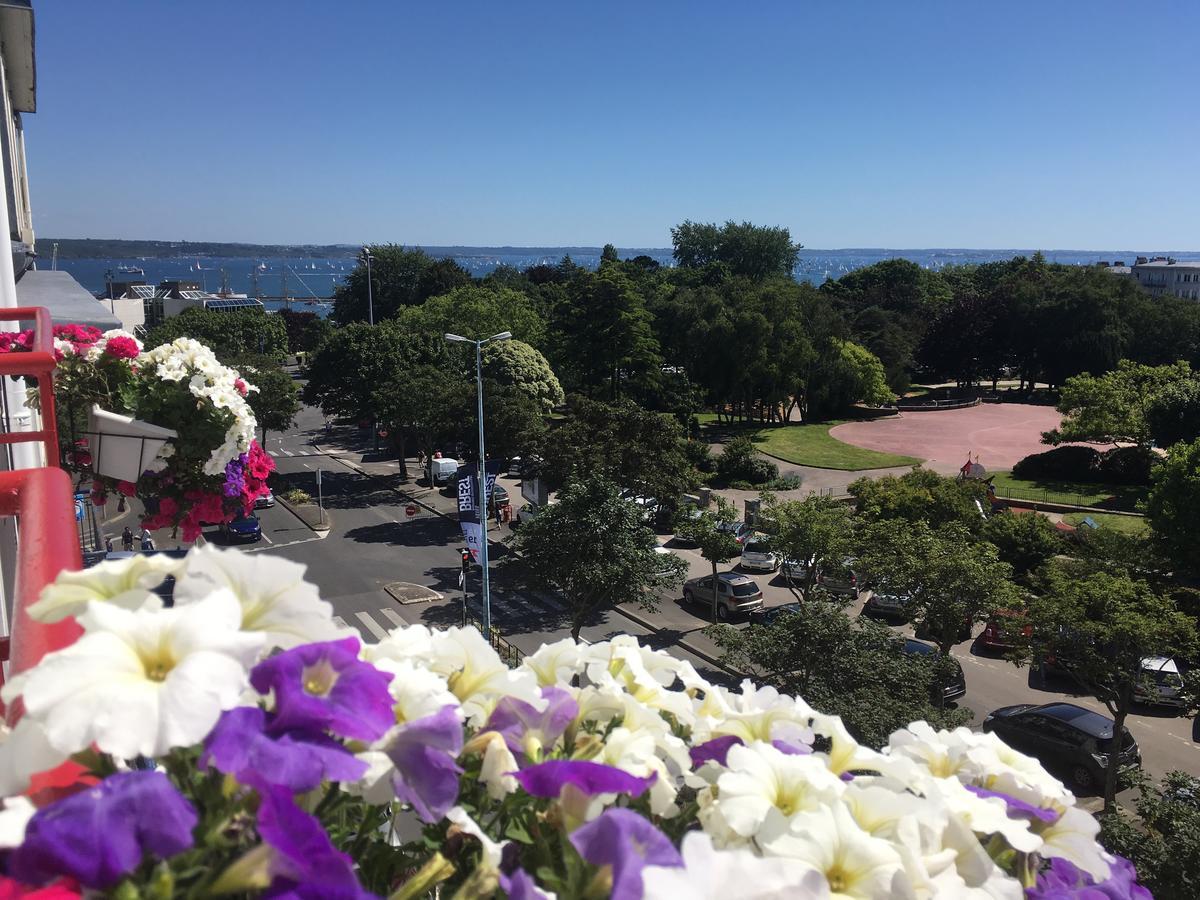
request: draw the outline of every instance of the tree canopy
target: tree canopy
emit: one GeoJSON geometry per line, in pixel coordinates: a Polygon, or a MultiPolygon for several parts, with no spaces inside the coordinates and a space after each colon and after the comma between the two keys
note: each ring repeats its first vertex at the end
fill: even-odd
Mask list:
{"type": "Polygon", "coordinates": [[[1122,359],[1114,370],[1095,376],[1085,372],[1068,378],[1063,385],[1057,409],[1064,415],[1060,427],[1043,435],[1047,443],[1056,444],[1064,442],[1131,443],[1144,447],[1149,446],[1154,440],[1148,413],[1165,390],[1192,382],[1193,376],[1190,365],[1184,360],[1171,365],[1149,366],[1122,359]]]}
{"type": "Polygon", "coordinates": [[[283,361],[288,351],[288,339],[284,319],[259,309],[216,311],[193,306],[153,327],[144,344],[149,348],[183,337],[195,339],[211,348],[222,361],[253,355],[272,358],[277,364],[283,361]]]}
{"type": "Polygon", "coordinates": [[[749,222],[736,223],[731,220],[722,225],[685,221],[671,229],[675,260],[681,266],[689,268],[703,268],[715,263],[723,265],[732,275],[760,279],[776,275],[790,276],[795,266],[801,245],[792,243],[789,229],[780,226],[772,227],[756,226],[749,222]]]}
{"type": "Polygon", "coordinates": [[[545,357],[530,345],[514,339],[485,345],[482,354],[484,376],[499,384],[512,388],[527,397],[546,413],[565,401],[563,389],[545,357]]]}

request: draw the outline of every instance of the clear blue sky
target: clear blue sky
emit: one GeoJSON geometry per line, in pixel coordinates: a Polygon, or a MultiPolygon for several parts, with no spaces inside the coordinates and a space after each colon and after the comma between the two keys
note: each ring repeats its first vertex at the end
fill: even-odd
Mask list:
{"type": "Polygon", "coordinates": [[[25,120],[35,226],[43,236],[304,242],[390,241],[429,244],[668,246],[670,226],[686,218],[783,224],[807,247],[1032,247],[1086,249],[1200,249],[1200,2],[1122,3],[1077,0],[810,2],[455,2],[200,0],[36,0],[39,112],[25,120]]]}

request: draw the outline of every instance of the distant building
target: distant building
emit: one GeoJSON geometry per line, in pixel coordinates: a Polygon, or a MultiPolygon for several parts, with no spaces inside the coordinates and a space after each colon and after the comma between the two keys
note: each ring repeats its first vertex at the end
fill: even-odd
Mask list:
{"type": "Polygon", "coordinates": [[[1146,290],[1154,296],[1171,295],[1185,299],[1200,300],[1200,261],[1185,261],[1181,262],[1169,257],[1156,257],[1152,259],[1140,256],[1131,268],[1134,279],[1146,290]]]}
{"type": "Polygon", "coordinates": [[[198,307],[214,311],[225,311],[250,308],[264,309],[263,302],[243,294],[213,294],[203,290],[199,282],[180,280],[163,280],[156,288],[143,281],[125,282],[110,280],[105,294],[101,296],[101,303],[113,303],[118,310],[125,308],[122,304],[139,307],[145,329],[151,328],[189,308],[198,307]]]}

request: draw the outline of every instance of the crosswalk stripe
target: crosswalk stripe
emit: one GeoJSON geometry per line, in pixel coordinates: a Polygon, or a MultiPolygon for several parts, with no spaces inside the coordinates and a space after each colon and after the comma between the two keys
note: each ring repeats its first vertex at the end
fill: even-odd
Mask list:
{"type": "Polygon", "coordinates": [[[348,626],[344,619],[338,616],[333,616],[332,620],[337,627],[341,629],[346,629],[348,626]]]}
{"type": "Polygon", "coordinates": [[[279,455],[274,451],[268,451],[269,455],[273,457],[277,457],[279,455]]]}
{"type": "Polygon", "coordinates": [[[292,451],[287,449],[281,448],[281,452],[285,455],[290,457],[294,455],[292,451]]]}
{"type": "Polygon", "coordinates": [[[380,609],[379,612],[392,623],[393,627],[400,628],[407,627],[408,623],[401,618],[395,610],[386,607],[380,609]]]}
{"type": "Polygon", "coordinates": [[[387,635],[387,631],[378,624],[368,613],[362,612],[356,612],[355,615],[364,626],[378,639],[384,639],[387,635]]]}

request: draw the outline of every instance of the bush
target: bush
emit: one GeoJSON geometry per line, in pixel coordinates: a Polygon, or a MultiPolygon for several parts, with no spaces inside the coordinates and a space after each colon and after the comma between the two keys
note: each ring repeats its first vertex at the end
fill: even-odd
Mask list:
{"type": "Polygon", "coordinates": [[[312,499],[311,495],[299,488],[292,488],[280,494],[281,499],[288,503],[295,505],[301,505],[311,503],[312,499]]]}
{"type": "Polygon", "coordinates": [[[749,436],[740,436],[727,443],[716,463],[717,474],[726,482],[743,481],[755,486],[767,483],[778,477],[778,466],[759,456],[749,436]]]}
{"type": "Polygon", "coordinates": [[[1093,448],[1082,446],[1064,446],[1042,453],[1028,456],[1018,462],[1011,471],[1014,477],[1031,480],[1051,480],[1084,483],[1127,485],[1149,485],[1152,465],[1158,460],[1149,449],[1137,447],[1120,447],[1101,453],[1093,448]]]}
{"type": "Polygon", "coordinates": [[[712,474],[716,468],[716,462],[707,443],[696,440],[688,440],[683,445],[683,454],[690,464],[699,472],[703,474],[712,474]]]}
{"type": "Polygon", "coordinates": [[[1028,456],[1019,461],[1012,469],[1013,477],[1030,480],[1051,480],[1094,483],[1101,482],[1101,454],[1093,448],[1082,446],[1063,446],[1041,453],[1028,456]]]}
{"type": "Polygon", "coordinates": [[[798,490],[802,485],[802,480],[800,476],[794,475],[782,476],[773,479],[765,485],[766,489],[773,491],[779,491],[798,490]]]}
{"type": "Polygon", "coordinates": [[[1110,450],[1103,454],[1100,464],[1103,483],[1125,485],[1149,485],[1151,481],[1151,469],[1157,458],[1153,452],[1144,447],[1124,447],[1110,450]]]}

